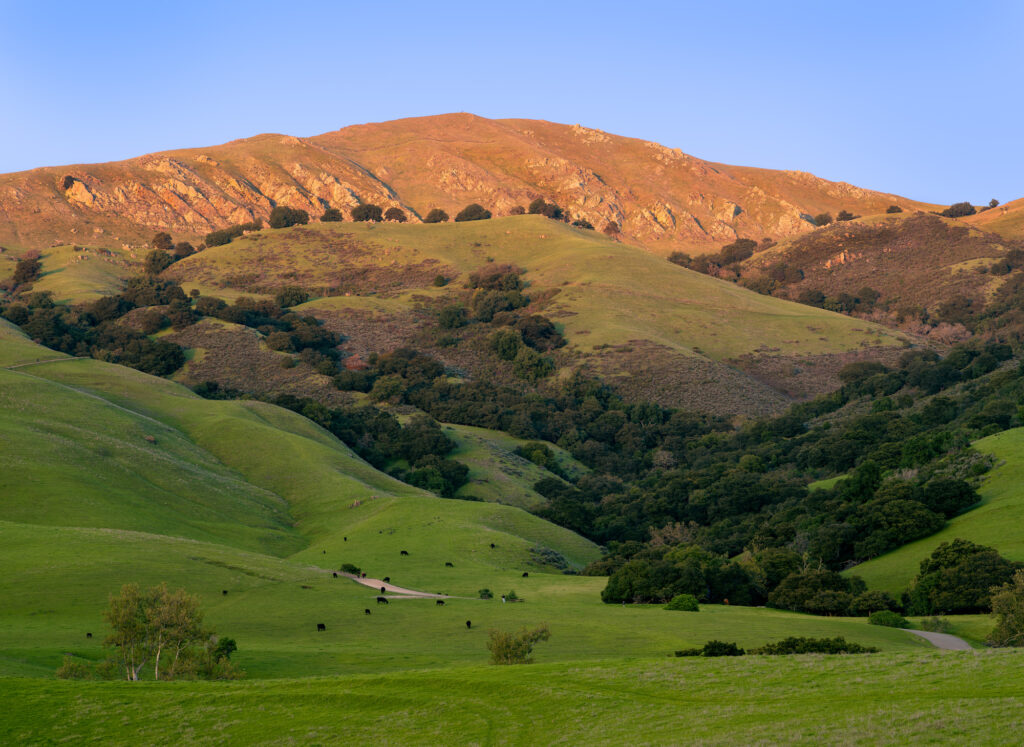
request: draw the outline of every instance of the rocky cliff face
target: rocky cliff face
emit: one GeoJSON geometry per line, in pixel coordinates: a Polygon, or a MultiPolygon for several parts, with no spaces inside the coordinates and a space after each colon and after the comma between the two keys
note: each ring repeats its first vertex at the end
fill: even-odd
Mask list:
{"type": "Polygon", "coordinates": [[[711,249],[741,236],[783,238],[811,230],[808,215],[823,211],[881,212],[892,202],[908,207],[928,207],[905,199],[820,179],[809,174],[737,167],[707,162],[655,143],[621,137],[588,128],[528,120],[488,120],[463,113],[351,127],[311,138],[263,135],[214,147],[166,152],[115,163],[47,168],[0,176],[0,242],[35,248],[70,242],[138,246],[160,229],[193,240],[212,230],[265,217],[278,204],[305,209],[315,218],[328,206],[346,210],[362,202],[401,207],[414,222],[435,206],[453,214],[470,202],[479,202],[499,216],[540,196],[600,228],[613,221],[621,226],[623,239],[660,252],[711,249]]]}

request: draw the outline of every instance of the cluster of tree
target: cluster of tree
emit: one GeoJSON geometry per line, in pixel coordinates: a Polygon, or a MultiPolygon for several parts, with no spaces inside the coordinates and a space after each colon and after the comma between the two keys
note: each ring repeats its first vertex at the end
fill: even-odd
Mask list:
{"type": "Polygon", "coordinates": [[[144,270],[148,275],[158,275],[173,264],[178,261],[194,254],[197,250],[190,243],[184,241],[176,243],[168,232],[157,232],[151,241],[152,250],[146,256],[144,270]]]}
{"type": "Polygon", "coordinates": [[[875,309],[881,297],[880,292],[868,286],[865,286],[854,294],[842,292],[835,295],[827,296],[821,291],[816,289],[805,289],[800,292],[795,300],[800,303],[846,314],[857,313],[869,313],[875,309]]]}
{"type": "Polygon", "coordinates": [[[268,221],[269,227],[273,229],[278,229],[290,227],[297,225],[307,225],[309,221],[309,215],[307,211],[286,206],[278,205],[271,210],[268,221]]]}
{"type": "Polygon", "coordinates": [[[734,643],[715,640],[709,641],[701,647],[674,651],[676,657],[686,657],[697,656],[708,657],[754,655],[771,655],[820,654],[856,654],[877,653],[879,649],[847,641],[843,637],[827,638],[790,637],[746,651],[734,643]]]}
{"type": "Polygon", "coordinates": [[[969,202],[961,202],[953,204],[938,214],[944,217],[953,218],[964,217],[975,214],[978,210],[969,202]]]}
{"type": "Polygon", "coordinates": [[[1009,561],[992,548],[983,546],[961,539],[954,539],[951,543],[944,542],[927,558],[921,562],[920,569],[904,598],[907,614],[924,615],[988,612],[992,610],[993,589],[1011,584],[1016,574],[1023,568],[1024,564],[1009,561]]]}
{"type": "Polygon", "coordinates": [[[667,259],[673,263],[701,273],[720,277],[724,274],[739,277],[739,263],[751,257],[756,251],[763,250],[775,243],[769,238],[764,238],[760,244],[756,240],[745,238],[740,238],[735,241],[725,245],[718,253],[701,255],[693,258],[689,254],[679,251],[672,252],[667,259]]]}
{"type": "Polygon", "coordinates": [[[248,223],[236,224],[223,229],[216,230],[209,233],[204,237],[204,242],[207,248],[212,247],[227,245],[236,238],[241,237],[245,233],[251,231],[257,231],[263,229],[263,222],[258,219],[248,223]]]}
{"type": "Polygon", "coordinates": [[[114,659],[99,665],[78,663],[68,657],[56,674],[63,678],[90,678],[114,671],[114,663],[125,680],[136,681],[142,679],[143,670],[152,665],[153,680],[194,679],[237,679],[243,675],[230,661],[231,654],[238,649],[235,640],[225,637],[218,637],[204,626],[198,599],[182,590],[169,591],[165,584],[143,590],[136,584],[123,585],[118,596],[111,596],[104,616],[113,630],[103,643],[114,650],[114,659]]]}
{"type": "MultiPolygon", "coordinates": [[[[819,227],[827,226],[835,222],[844,222],[853,220],[860,217],[846,210],[841,210],[834,219],[830,213],[824,212],[814,216],[812,219],[814,224],[819,227]]],[[[889,212],[896,212],[891,210],[891,206],[889,212]]]]}
{"type": "Polygon", "coordinates": [[[16,263],[12,279],[15,286],[23,286],[32,284],[41,276],[43,267],[40,258],[34,255],[30,255],[23,258],[16,263]]]}

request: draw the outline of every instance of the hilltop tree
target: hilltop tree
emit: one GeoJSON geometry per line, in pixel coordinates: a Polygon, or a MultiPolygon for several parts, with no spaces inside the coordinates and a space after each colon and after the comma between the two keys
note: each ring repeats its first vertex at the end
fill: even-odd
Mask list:
{"type": "Polygon", "coordinates": [[[393,221],[403,223],[407,221],[407,218],[405,212],[399,208],[392,206],[384,214],[384,219],[388,221],[393,221]]]}
{"type": "Polygon", "coordinates": [[[513,216],[517,215],[523,215],[526,213],[526,209],[521,205],[516,205],[511,208],[508,214],[513,216]]]}
{"type": "Polygon", "coordinates": [[[897,205],[890,205],[886,210],[886,214],[895,214],[902,213],[903,209],[897,205]]]}
{"type": "Polygon", "coordinates": [[[309,215],[305,210],[297,209],[279,205],[272,209],[268,222],[270,227],[276,229],[308,224],[309,220],[309,215]]]}
{"type": "Polygon", "coordinates": [[[320,219],[321,222],[343,222],[344,219],[343,215],[339,209],[328,207],[324,212],[320,219]]]}
{"type": "Polygon", "coordinates": [[[439,208],[432,208],[427,214],[423,220],[424,223],[438,223],[447,222],[449,218],[448,214],[443,210],[439,208]]]}
{"type": "Polygon", "coordinates": [[[992,198],[988,204],[988,208],[991,209],[997,207],[1000,203],[998,199],[992,198]]]}
{"type": "Polygon", "coordinates": [[[850,212],[845,210],[841,210],[837,215],[836,220],[842,222],[854,220],[857,216],[850,212]]]}
{"type": "Polygon", "coordinates": [[[951,205],[940,213],[943,217],[954,218],[963,217],[975,214],[977,212],[975,207],[968,202],[959,202],[951,205]]]}
{"type": "Polygon", "coordinates": [[[516,633],[512,633],[495,630],[490,631],[487,647],[491,654],[491,664],[513,664],[528,663],[532,661],[530,655],[536,643],[549,640],[550,636],[550,631],[547,625],[542,625],[532,630],[524,628],[516,633]]]}
{"type": "Polygon", "coordinates": [[[351,213],[353,222],[381,222],[383,219],[383,213],[382,208],[373,204],[365,203],[359,205],[352,209],[351,213]]]}
{"type": "Polygon", "coordinates": [[[28,257],[21,260],[16,264],[13,279],[14,283],[19,285],[21,284],[34,282],[41,275],[42,269],[42,264],[38,257],[28,257]]]}
{"type": "Polygon", "coordinates": [[[151,241],[152,247],[166,252],[171,250],[174,244],[174,243],[170,234],[166,232],[157,232],[151,241]]]}
{"type": "Polygon", "coordinates": [[[458,213],[455,218],[455,222],[462,222],[491,219],[492,213],[476,203],[471,203],[458,213]]]}

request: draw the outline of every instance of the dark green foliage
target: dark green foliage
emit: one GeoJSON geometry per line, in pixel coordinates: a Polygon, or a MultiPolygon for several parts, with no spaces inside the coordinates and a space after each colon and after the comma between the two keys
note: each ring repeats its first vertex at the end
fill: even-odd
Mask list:
{"type": "Polygon", "coordinates": [[[157,275],[174,263],[174,259],[166,251],[159,249],[154,249],[147,254],[144,267],[146,273],[152,275],[157,275]]]}
{"type": "Polygon", "coordinates": [[[554,474],[564,477],[564,474],[553,451],[544,442],[536,441],[530,441],[517,447],[513,453],[533,463],[546,469],[554,474]]]}
{"type": "Polygon", "coordinates": [[[228,637],[220,637],[213,649],[212,654],[215,661],[226,660],[230,660],[231,654],[238,650],[236,640],[228,637]]]}
{"type": "Polygon", "coordinates": [[[361,574],[361,568],[351,563],[344,563],[339,567],[342,572],[358,576],[361,574]]]}
{"type": "Polygon", "coordinates": [[[1024,645],[1024,571],[1017,570],[1011,581],[1001,586],[991,589],[991,599],[992,613],[997,619],[997,624],[986,640],[989,645],[1000,647],[1010,646],[1019,647],[1024,645]]]}
{"type": "Polygon", "coordinates": [[[170,234],[165,232],[157,232],[150,242],[153,249],[168,252],[173,248],[174,244],[173,240],[170,234]]]}
{"type": "Polygon", "coordinates": [[[897,205],[890,205],[886,210],[886,214],[895,214],[902,213],[903,209],[897,205]]]}
{"type": "Polygon", "coordinates": [[[856,654],[877,653],[879,649],[872,647],[868,647],[852,642],[848,642],[842,637],[820,639],[801,637],[790,637],[775,643],[771,643],[749,651],[753,655],[787,655],[817,653],[822,654],[856,654]]]}
{"type": "Polygon", "coordinates": [[[836,222],[844,222],[853,220],[860,216],[857,216],[845,210],[840,210],[836,217],[836,222]]]}
{"type": "Polygon", "coordinates": [[[554,362],[549,358],[540,354],[531,348],[524,347],[519,350],[513,362],[513,372],[516,377],[527,381],[536,382],[551,375],[555,370],[554,362]]]}
{"type": "Polygon", "coordinates": [[[854,594],[863,591],[863,582],[855,577],[848,579],[833,571],[827,570],[812,570],[799,573],[794,573],[782,580],[778,587],[768,595],[767,606],[795,611],[829,615],[843,615],[847,614],[854,600],[854,594]]]}
{"type": "Polygon", "coordinates": [[[879,611],[894,611],[900,609],[900,604],[889,593],[875,590],[862,592],[854,598],[849,609],[850,614],[858,616],[870,615],[879,611]]]}
{"type": "Polygon", "coordinates": [[[961,539],[954,539],[952,543],[943,542],[930,556],[921,562],[920,572],[913,581],[908,593],[907,612],[916,615],[988,612],[991,608],[991,588],[1010,583],[1016,570],[1024,566],[1005,559],[996,550],[961,539]]]}
{"type": "Polygon", "coordinates": [[[951,205],[939,214],[945,217],[954,218],[963,217],[975,214],[977,212],[975,207],[968,202],[959,202],[951,205]]]}
{"type": "Polygon", "coordinates": [[[335,208],[329,207],[324,212],[320,218],[320,222],[343,222],[344,218],[343,214],[339,209],[335,208]]]}
{"type": "Polygon", "coordinates": [[[684,593],[675,596],[671,600],[665,607],[666,610],[695,612],[699,612],[699,606],[697,598],[693,595],[684,593]]]}
{"type": "Polygon", "coordinates": [[[478,595],[480,599],[488,600],[493,598],[493,592],[489,589],[485,588],[478,591],[478,595]]]}
{"type": "Polygon", "coordinates": [[[309,221],[309,216],[307,211],[286,206],[279,205],[274,207],[271,211],[268,222],[269,228],[278,229],[285,228],[297,225],[306,225],[309,221]]]}
{"type": "Polygon", "coordinates": [[[507,330],[500,330],[490,337],[490,346],[497,356],[503,360],[510,361],[515,359],[522,344],[521,338],[518,332],[507,330]]]}
{"type": "Polygon", "coordinates": [[[282,289],[275,294],[275,301],[282,309],[303,304],[309,300],[310,296],[308,292],[300,287],[289,286],[282,289]]]}
{"type": "Polygon", "coordinates": [[[423,219],[423,223],[438,223],[447,222],[449,218],[448,214],[443,210],[439,208],[432,208],[423,219]]]}
{"type": "Polygon", "coordinates": [[[38,257],[26,257],[16,263],[12,281],[17,285],[34,282],[40,277],[42,270],[42,263],[38,257]]]}
{"type": "Polygon", "coordinates": [[[397,207],[392,206],[384,214],[383,219],[389,221],[393,221],[403,223],[407,221],[407,217],[404,211],[397,207]]]}
{"type": "Polygon", "coordinates": [[[401,475],[401,479],[411,485],[431,491],[443,497],[452,498],[460,487],[468,483],[469,479],[469,471],[467,467],[459,462],[430,454],[417,459],[412,469],[401,475]]]}
{"type": "Polygon", "coordinates": [[[361,204],[352,209],[351,213],[353,222],[381,222],[383,219],[383,212],[380,206],[372,204],[361,204]]]}
{"type": "Polygon", "coordinates": [[[813,221],[815,225],[820,227],[829,225],[833,222],[833,218],[831,214],[826,212],[814,216],[813,221]]]}
{"type": "Polygon", "coordinates": [[[537,197],[528,205],[527,212],[530,214],[542,214],[544,209],[547,205],[546,201],[541,197],[537,197]]]}
{"type": "Polygon", "coordinates": [[[438,274],[433,278],[432,285],[435,287],[443,287],[447,285],[449,281],[444,275],[438,274]]]}
{"type": "Polygon", "coordinates": [[[511,633],[495,630],[490,631],[487,647],[491,654],[491,664],[520,664],[532,662],[530,655],[536,643],[549,640],[550,632],[546,624],[532,630],[524,628],[517,633],[511,633]]]}
{"type": "Polygon", "coordinates": [[[455,218],[455,222],[462,222],[491,219],[492,213],[476,203],[471,203],[458,213],[455,218]]]}
{"type": "Polygon", "coordinates": [[[722,247],[719,254],[721,264],[730,264],[744,260],[752,256],[758,245],[756,241],[749,239],[741,238],[733,242],[722,247]]]}
{"type": "Polygon", "coordinates": [[[244,228],[240,225],[235,225],[227,228],[214,231],[207,234],[204,239],[207,247],[214,247],[228,244],[234,239],[240,237],[245,233],[244,228]]]}
{"type": "Polygon", "coordinates": [[[580,228],[588,230],[594,230],[593,224],[588,221],[584,219],[577,219],[572,221],[571,225],[580,228]]]}
{"type": "Polygon", "coordinates": [[[525,344],[539,351],[545,352],[559,348],[566,344],[565,338],[558,332],[554,324],[547,318],[540,315],[534,314],[520,318],[515,324],[515,328],[520,334],[525,344]]]}
{"type": "Polygon", "coordinates": [[[176,261],[190,256],[196,252],[195,247],[194,248],[190,242],[180,242],[175,244],[172,251],[173,256],[176,261]]]}
{"type": "Polygon", "coordinates": [[[460,304],[451,304],[442,308],[438,313],[438,323],[441,328],[446,329],[456,329],[460,327],[465,326],[468,321],[468,315],[466,309],[460,304]]]}
{"type": "Polygon", "coordinates": [[[521,277],[523,271],[514,265],[500,264],[489,264],[474,272],[469,275],[468,284],[470,288],[475,289],[506,291],[515,291],[522,290],[524,286],[521,277]]]}
{"type": "Polygon", "coordinates": [[[886,609],[873,612],[868,616],[868,623],[873,625],[897,628],[909,628],[910,624],[905,618],[896,612],[886,609]]]}
{"type": "Polygon", "coordinates": [[[725,642],[716,640],[712,640],[705,643],[703,647],[676,651],[674,656],[679,657],[701,656],[706,657],[737,656],[745,655],[745,651],[732,642],[725,642]]]}

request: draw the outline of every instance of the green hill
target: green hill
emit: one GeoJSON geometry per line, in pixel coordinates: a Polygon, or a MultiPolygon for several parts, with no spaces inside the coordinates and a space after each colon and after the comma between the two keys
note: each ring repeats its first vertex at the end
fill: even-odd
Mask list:
{"type": "Polygon", "coordinates": [[[863,577],[870,588],[876,588],[898,593],[904,590],[918,572],[921,561],[930,555],[941,542],[949,542],[956,538],[963,538],[979,544],[997,548],[1001,554],[1013,560],[1024,561],[1024,536],[1019,529],[1024,523],[1024,428],[1014,428],[977,441],[974,446],[977,450],[994,456],[997,465],[986,477],[980,492],[983,500],[980,505],[949,521],[948,525],[936,534],[901,547],[894,551],[856,566],[851,572],[863,577]]]}

